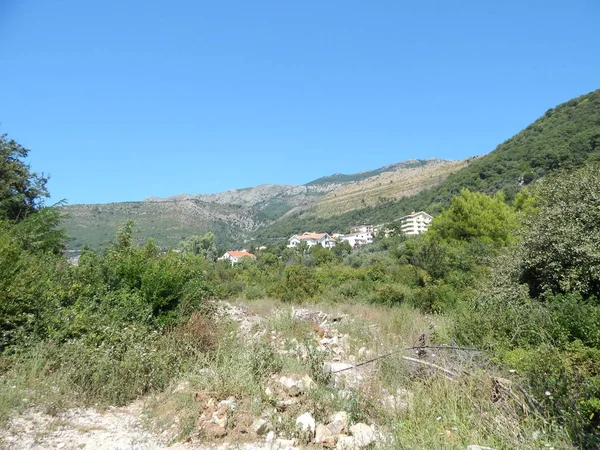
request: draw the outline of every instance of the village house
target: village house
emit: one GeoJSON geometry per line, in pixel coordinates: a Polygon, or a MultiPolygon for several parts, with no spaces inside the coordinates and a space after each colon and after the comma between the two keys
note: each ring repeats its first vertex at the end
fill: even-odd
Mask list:
{"type": "Polygon", "coordinates": [[[316,245],[320,245],[328,249],[332,248],[335,244],[335,240],[326,233],[306,232],[300,235],[296,235],[292,236],[289,240],[288,248],[294,248],[303,241],[310,247],[316,245]]]}
{"type": "Polygon", "coordinates": [[[341,235],[339,239],[340,241],[344,241],[349,243],[352,248],[357,248],[363,245],[369,244],[373,242],[373,238],[371,233],[354,233],[356,234],[341,235]]]}
{"type": "Polygon", "coordinates": [[[225,260],[230,261],[232,266],[244,258],[256,259],[255,255],[245,250],[239,251],[228,251],[220,258],[217,260],[225,260]]]}
{"type": "Polygon", "coordinates": [[[401,223],[401,228],[403,232],[407,235],[417,235],[426,232],[429,224],[433,218],[432,216],[423,211],[418,212],[413,212],[409,215],[401,217],[397,220],[401,223]]]}
{"type": "Polygon", "coordinates": [[[352,248],[357,248],[362,245],[371,244],[373,241],[373,237],[374,227],[371,225],[359,225],[351,228],[351,234],[339,235],[338,240],[348,242],[352,248]]]}
{"type": "Polygon", "coordinates": [[[353,234],[371,234],[371,236],[374,232],[374,226],[372,225],[359,225],[351,228],[350,231],[353,234]]]}

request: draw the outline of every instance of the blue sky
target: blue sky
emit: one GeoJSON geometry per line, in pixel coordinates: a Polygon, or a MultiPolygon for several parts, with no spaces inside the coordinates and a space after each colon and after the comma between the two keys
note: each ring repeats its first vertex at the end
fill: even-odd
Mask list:
{"type": "Polygon", "coordinates": [[[600,60],[598,56],[600,4],[597,0],[529,0],[489,2],[479,0],[379,1],[152,1],[0,0],[0,86],[0,130],[30,149],[31,168],[51,175],[52,202],[65,198],[70,204],[140,200],[151,195],[163,197],[180,193],[206,193],[267,183],[300,184],[335,172],[352,173],[408,159],[433,157],[455,159],[489,152],[555,105],[599,88],[600,60]]]}

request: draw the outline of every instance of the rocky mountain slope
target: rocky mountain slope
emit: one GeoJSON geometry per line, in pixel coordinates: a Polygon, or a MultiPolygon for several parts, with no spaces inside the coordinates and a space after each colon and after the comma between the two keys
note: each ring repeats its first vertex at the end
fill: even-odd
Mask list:
{"type": "Polygon", "coordinates": [[[448,205],[452,197],[464,188],[489,194],[503,191],[508,201],[512,199],[521,188],[551,173],[573,169],[592,162],[600,162],[600,89],[570,100],[549,110],[540,118],[484,156],[467,160],[460,169],[450,174],[438,183],[432,183],[430,188],[421,190],[413,195],[398,196],[394,199],[383,199],[374,203],[360,205],[354,200],[354,208],[345,210],[341,208],[331,213],[321,210],[301,210],[254,232],[252,236],[258,242],[274,243],[280,241],[286,236],[303,230],[314,229],[330,231],[356,223],[383,223],[416,210],[426,210],[434,215],[448,205]]]}
{"type": "Polygon", "coordinates": [[[241,245],[249,234],[288,215],[304,211],[315,211],[324,216],[348,211],[376,203],[382,199],[393,199],[412,194],[439,182],[451,173],[464,166],[465,161],[449,161],[431,159],[406,161],[375,170],[348,175],[338,174],[316,180],[301,186],[268,184],[242,189],[236,189],[214,194],[182,194],[166,198],[147,197],[144,201],[88,205],[72,205],[63,207],[63,212],[67,215],[64,224],[71,239],[69,247],[75,250],[86,245],[92,248],[99,248],[112,238],[119,225],[130,219],[135,221],[141,239],[154,238],[163,246],[173,246],[186,237],[213,231],[216,235],[218,244],[223,247],[241,245]]]}

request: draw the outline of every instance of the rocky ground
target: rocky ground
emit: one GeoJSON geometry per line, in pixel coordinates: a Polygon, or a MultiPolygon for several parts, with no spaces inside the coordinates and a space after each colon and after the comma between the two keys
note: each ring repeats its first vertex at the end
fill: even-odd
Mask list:
{"type": "MultiPolygon", "coordinates": [[[[315,351],[320,355],[321,368],[312,377],[305,373],[272,373],[261,388],[270,402],[260,412],[250,416],[240,404],[247,400],[232,397],[219,398],[206,391],[192,392],[189,382],[184,381],[174,388],[171,394],[192,398],[199,416],[195,420],[196,433],[184,442],[178,442],[182,427],[179,416],[173,416],[169,426],[158,427],[147,417],[142,400],[125,407],[100,411],[92,409],[72,409],[53,417],[34,410],[26,411],[11,421],[8,428],[0,432],[0,444],[9,449],[105,449],[109,450],[208,449],[264,449],[325,448],[348,449],[396,447],[391,436],[376,424],[350,421],[348,411],[332,411],[317,421],[309,411],[302,412],[312,389],[325,382],[335,395],[351,397],[378,374],[376,364],[355,365],[374,358],[376,352],[339,330],[341,325],[353,319],[343,314],[331,314],[307,308],[295,308],[290,311],[273,311],[269,314],[290,314],[293,322],[307,325],[311,341],[299,340],[290,333],[269,329],[266,317],[251,313],[244,306],[221,303],[218,315],[224,320],[237,322],[237,332],[249,347],[257,340],[268,341],[279,356],[305,363],[315,351]],[[281,424],[285,421],[290,422],[286,427],[281,424]]],[[[405,410],[411,407],[412,391],[399,389],[395,392],[379,392],[378,401],[381,407],[393,410],[405,410]]],[[[473,450],[485,447],[470,446],[473,450]]]]}

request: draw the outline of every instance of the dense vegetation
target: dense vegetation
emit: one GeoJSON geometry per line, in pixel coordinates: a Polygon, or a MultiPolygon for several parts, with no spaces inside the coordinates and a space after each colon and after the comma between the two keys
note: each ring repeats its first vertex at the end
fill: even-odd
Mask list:
{"type": "Polygon", "coordinates": [[[273,242],[304,230],[317,230],[331,232],[345,229],[357,223],[382,223],[394,220],[413,211],[425,210],[432,214],[437,214],[450,203],[451,199],[463,188],[492,195],[500,191],[504,192],[507,200],[512,200],[521,188],[553,171],[572,169],[600,159],[600,89],[569,101],[547,111],[541,118],[485,156],[473,159],[468,166],[449,176],[439,185],[396,202],[384,202],[374,206],[355,210],[341,215],[329,218],[320,218],[308,212],[284,218],[271,225],[258,230],[254,235],[257,241],[273,242]]]}

